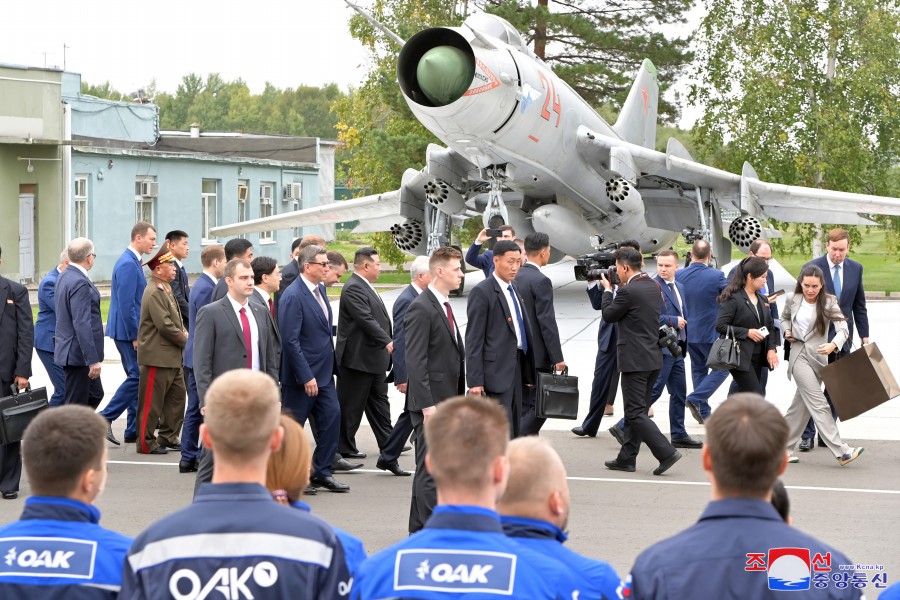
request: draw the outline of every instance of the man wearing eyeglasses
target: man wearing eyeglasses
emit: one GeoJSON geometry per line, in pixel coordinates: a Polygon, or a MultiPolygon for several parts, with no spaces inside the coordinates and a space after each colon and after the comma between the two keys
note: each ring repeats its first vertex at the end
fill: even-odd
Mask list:
{"type": "Polygon", "coordinates": [[[281,296],[277,311],[282,340],[281,376],[283,407],[303,426],[310,415],[316,422],[315,440],[316,444],[310,481],[312,486],[325,488],[333,492],[349,492],[349,486],[334,480],[332,465],[338,445],[341,413],[334,380],[337,371],[332,334],[333,315],[323,283],[331,266],[325,248],[312,245],[303,249],[299,258],[300,274],[281,296]]]}

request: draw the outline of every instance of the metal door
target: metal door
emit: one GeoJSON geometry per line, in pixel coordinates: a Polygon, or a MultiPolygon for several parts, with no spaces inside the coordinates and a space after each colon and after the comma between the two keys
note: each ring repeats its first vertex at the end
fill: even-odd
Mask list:
{"type": "Polygon", "coordinates": [[[35,264],[34,235],[34,194],[19,194],[19,276],[22,281],[34,282],[35,264]]]}

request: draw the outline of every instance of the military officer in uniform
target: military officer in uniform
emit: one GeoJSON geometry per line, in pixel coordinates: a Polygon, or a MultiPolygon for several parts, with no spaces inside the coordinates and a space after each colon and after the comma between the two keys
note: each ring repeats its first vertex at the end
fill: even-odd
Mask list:
{"type": "Polygon", "coordinates": [[[138,331],[138,362],[140,369],[140,379],[137,422],[137,452],[147,454],[166,454],[169,448],[179,448],[178,436],[184,419],[186,390],[183,378],[182,364],[183,352],[188,336],[177,301],[169,284],[176,277],[176,262],[166,242],[146,265],[152,272],[142,298],[140,319],[138,331]],[[162,416],[158,440],[155,434],[156,425],[162,416]]]}

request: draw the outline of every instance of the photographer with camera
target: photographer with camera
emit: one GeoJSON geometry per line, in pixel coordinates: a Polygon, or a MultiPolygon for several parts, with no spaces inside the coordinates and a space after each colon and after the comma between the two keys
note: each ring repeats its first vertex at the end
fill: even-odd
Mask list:
{"type": "Polygon", "coordinates": [[[604,321],[619,324],[620,342],[617,346],[617,360],[622,382],[626,427],[624,443],[616,459],[604,462],[608,469],[634,472],[641,442],[646,442],[659,464],[653,475],[662,475],[683,456],[663,435],[647,414],[653,387],[663,362],[659,342],[660,290],[658,284],[642,271],[643,258],[638,250],[622,247],[615,254],[617,276],[621,283],[614,299],[609,278],[602,274],[599,282],[604,288],[601,306],[604,321]]]}

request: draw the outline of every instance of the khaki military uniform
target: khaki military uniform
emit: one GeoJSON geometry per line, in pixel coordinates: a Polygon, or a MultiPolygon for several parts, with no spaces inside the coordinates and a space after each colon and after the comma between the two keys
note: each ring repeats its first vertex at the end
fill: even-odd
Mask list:
{"type": "Polygon", "coordinates": [[[168,283],[151,276],[142,298],[137,351],[140,376],[137,422],[137,453],[148,453],[163,444],[175,446],[179,445],[179,435],[184,419],[186,392],[182,369],[183,351],[188,335],[184,327],[179,307],[168,283]],[[160,421],[159,438],[155,436],[156,424],[160,421]]]}

